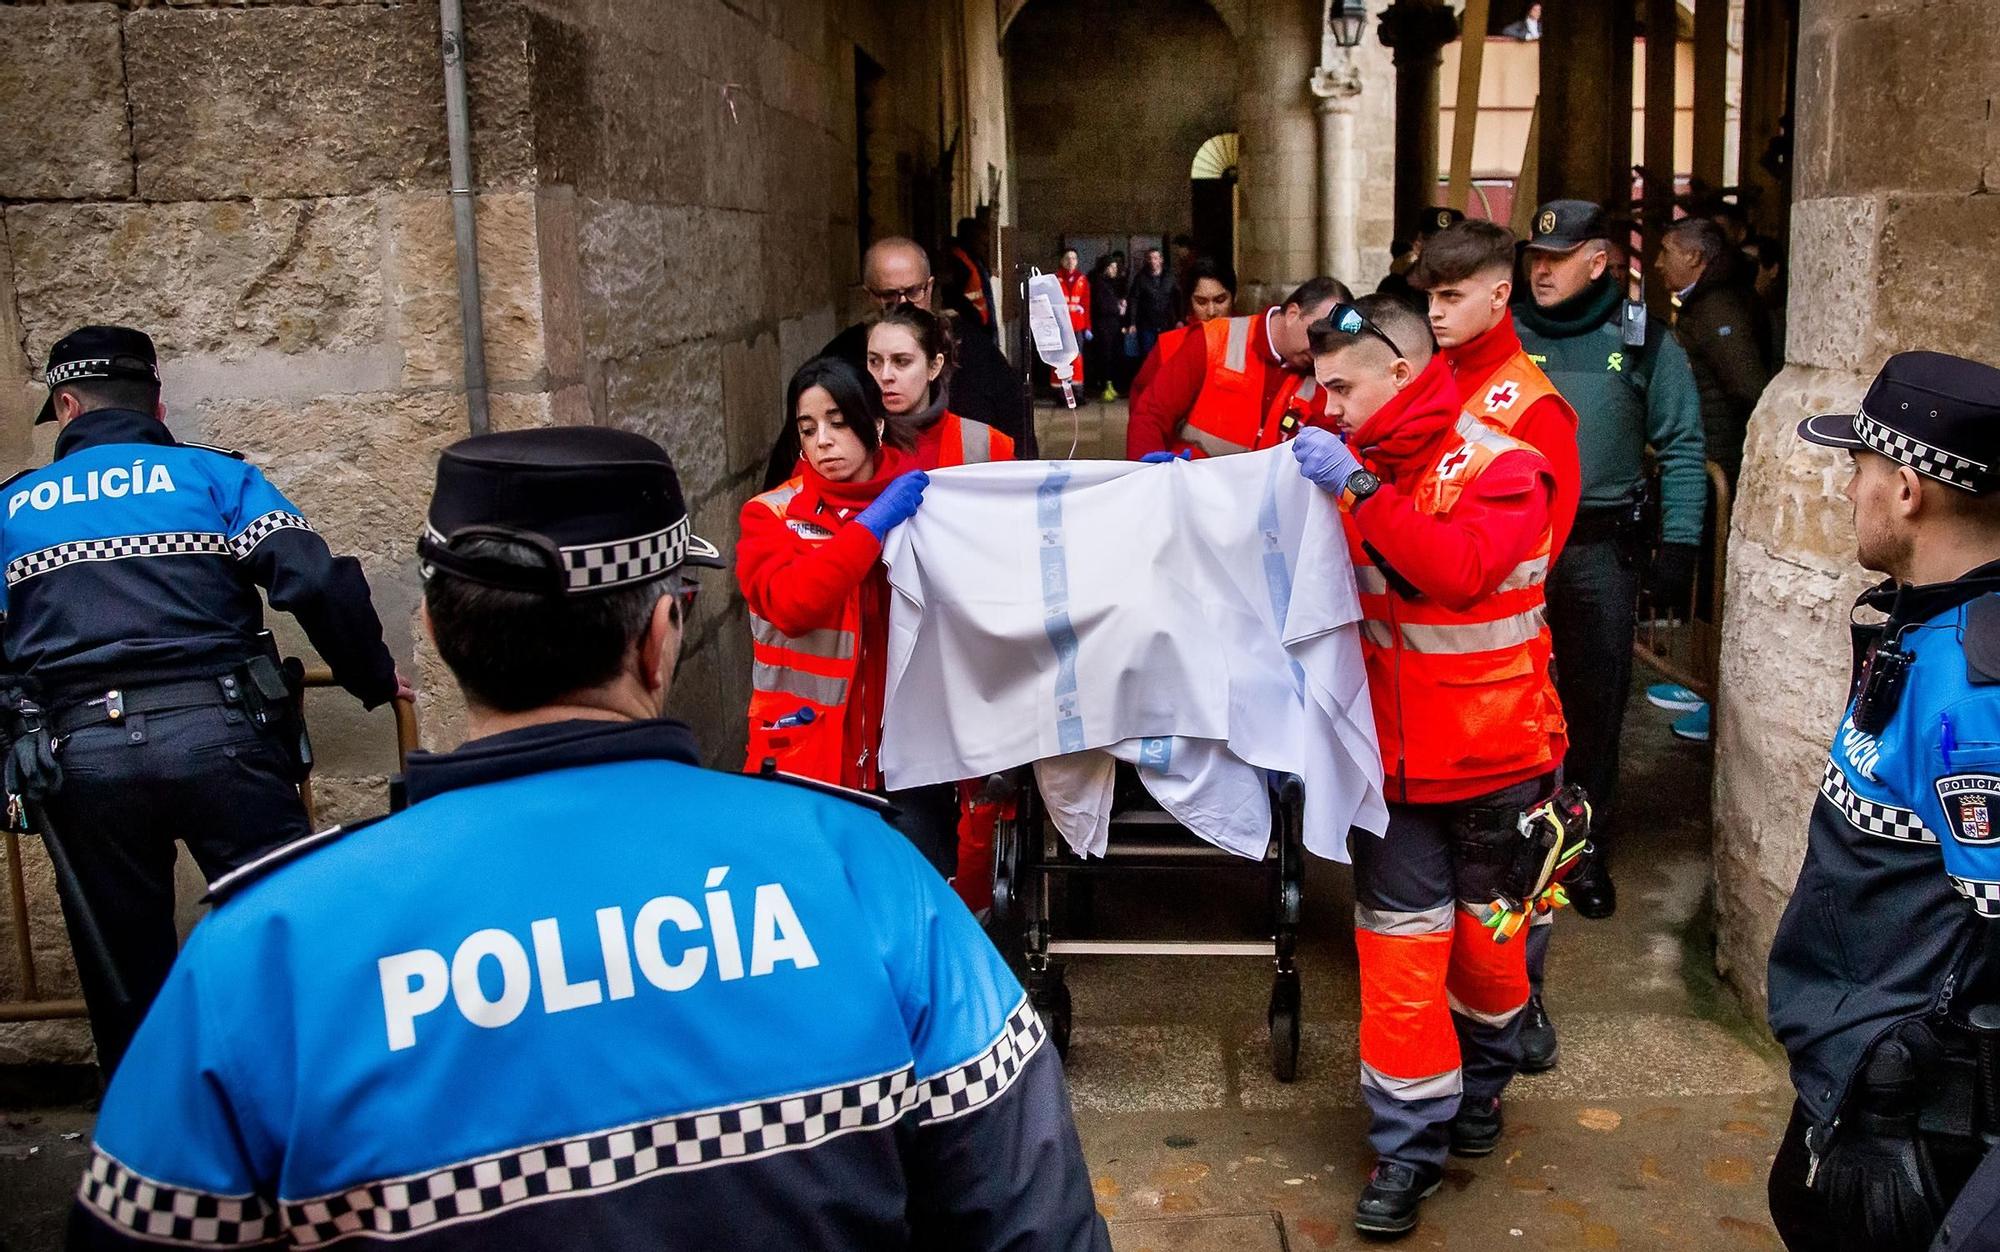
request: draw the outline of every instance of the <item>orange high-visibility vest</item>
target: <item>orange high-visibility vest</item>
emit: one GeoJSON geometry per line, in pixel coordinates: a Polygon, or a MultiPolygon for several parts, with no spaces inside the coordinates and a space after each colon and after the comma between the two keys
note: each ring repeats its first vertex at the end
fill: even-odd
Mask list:
{"type": "Polygon", "coordinates": [[[1015,459],[1015,445],[1010,437],[988,425],[947,411],[940,419],[940,438],[937,464],[921,466],[926,470],[1015,459]]]}
{"type": "MultiPolygon", "coordinates": [[[[1467,610],[1451,610],[1428,598],[1409,599],[1395,591],[1364,545],[1358,527],[1350,516],[1345,525],[1363,613],[1362,646],[1385,766],[1408,782],[1434,782],[1555,768],[1554,743],[1566,727],[1550,674],[1551,646],[1542,591],[1550,563],[1552,531],[1546,523],[1536,546],[1506,577],[1495,592],[1467,610]]],[[[1461,441],[1439,459],[1413,494],[1419,512],[1448,517],[1465,490],[1501,454],[1530,447],[1464,412],[1455,429],[1461,441]]]]}
{"type": "Polygon", "coordinates": [[[961,294],[976,315],[982,325],[992,325],[992,316],[987,304],[981,269],[964,248],[955,244],[950,247],[950,252],[955,256],[966,271],[966,280],[961,294]]]}
{"type": "Polygon", "coordinates": [[[1513,355],[1485,379],[1465,391],[1467,411],[1507,434],[1511,434],[1515,423],[1534,404],[1545,396],[1558,394],[1554,386],[1523,349],[1513,355]]]}
{"type": "Polygon", "coordinates": [[[1199,327],[1206,340],[1207,375],[1179,436],[1204,455],[1220,455],[1253,450],[1288,440],[1323,412],[1324,398],[1314,377],[1288,373],[1267,410],[1261,407],[1267,370],[1278,368],[1250,350],[1252,319],[1266,315],[1261,313],[1213,320],[1199,327]]]}
{"type": "MultiPolygon", "coordinates": [[[[775,759],[778,770],[837,784],[852,785],[842,772],[848,754],[844,741],[847,705],[857,676],[862,592],[858,587],[842,608],[839,626],[790,637],[755,612],[749,612],[753,665],[746,772],[757,773],[766,759],[775,759]]],[[[786,516],[788,507],[801,491],[804,479],[797,477],[753,500],[774,512],[794,534],[817,546],[835,533],[808,520],[786,516]]]]}

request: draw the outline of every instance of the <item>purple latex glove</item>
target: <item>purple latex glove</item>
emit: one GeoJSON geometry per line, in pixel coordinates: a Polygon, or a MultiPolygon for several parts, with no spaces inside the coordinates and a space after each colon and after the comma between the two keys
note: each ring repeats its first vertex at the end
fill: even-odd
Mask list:
{"type": "Polygon", "coordinates": [[[1321,428],[1307,426],[1292,440],[1292,449],[1303,476],[1324,490],[1335,492],[1342,490],[1350,476],[1363,468],[1358,459],[1339,436],[1321,428]]]}

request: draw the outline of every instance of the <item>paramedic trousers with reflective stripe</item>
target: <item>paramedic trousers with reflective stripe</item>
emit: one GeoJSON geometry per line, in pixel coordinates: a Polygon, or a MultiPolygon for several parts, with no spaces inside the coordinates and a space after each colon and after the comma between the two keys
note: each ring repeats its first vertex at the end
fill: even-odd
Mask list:
{"type": "Polygon", "coordinates": [[[1549,779],[1535,779],[1466,803],[1427,805],[1390,804],[1389,832],[1382,838],[1358,831],[1350,837],[1356,891],[1356,932],[1362,993],[1361,1082],[1371,1117],[1370,1142],[1380,1158],[1441,1167],[1447,1154],[1448,1125],[1464,1098],[1498,1097],[1517,1069],[1520,1013],[1528,998],[1524,935],[1497,945],[1482,922],[1490,901],[1458,901],[1452,830],[1467,807],[1525,809],[1548,794],[1549,779]]]}

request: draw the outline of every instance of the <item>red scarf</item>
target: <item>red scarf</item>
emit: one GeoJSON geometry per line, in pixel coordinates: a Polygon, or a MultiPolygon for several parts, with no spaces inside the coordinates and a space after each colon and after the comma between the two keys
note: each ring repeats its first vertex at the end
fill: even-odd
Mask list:
{"type": "Polygon", "coordinates": [[[802,459],[800,468],[805,487],[800,499],[811,496],[816,503],[822,503],[843,522],[875,500],[892,480],[915,467],[910,455],[884,443],[875,453],[874,473],[867,478],[836,482],[823,477],[802,459]]]}
{"type": "Polygon", "coordinates": [[[1432,359],[1410,384],[1367,419],[1348,442],[1383,477],[1400,484],[1412,473],[1429,469],[1431,449],[1455,426],[1460,412],[1456,384],[1441,353],[1432,359]]]}

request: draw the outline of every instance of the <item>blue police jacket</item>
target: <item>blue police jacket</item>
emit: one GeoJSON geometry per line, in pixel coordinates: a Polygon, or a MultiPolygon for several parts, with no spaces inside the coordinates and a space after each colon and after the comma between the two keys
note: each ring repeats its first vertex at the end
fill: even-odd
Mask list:
{"type": "Polygon", "coordinates": [[[108,1090],[71,1227],[71,1247],[319,1245],[497,1249],[1107,1249],[1056,1055],[1023,991],[969,913],[909,843],[866,806],[802,787],[700,769],[679,723],[569,722],[483,738],[451,754],[411,759],[405,812],[338,836],[233,891],[195,931],[108,1090]]]}
{"type": "Polygon", "coordinates": [[[371,707],[394,696],[395,670],[358,561],[334,557],[300,512],[256,469],[228,452],[178,442],[164,424],[148,413],[111,409],[86,413],[67,424],[58,437],[53,464],[18,475],[0,488],[0,562],[4,562],[5,659],[9,670],[33,677],[50,703],[102,693],[107,686],[172,681],[221,673],[251,656],[264,618],[258,587],[266,589],[273,608],[293,613],[343,686],[371,707]]]}
{"type": "MultiPolygon", "coordinates": [[[[1895,711],[1879,735],[1857,728],[1852,699],[1836,735],[1811,815],[1806,858],[1772,944],[1768,970],[1769,1024],[1788,1054],[1798,1098],[1818,1128],[1832,1123],[1874,1044],[1898,1025],[1963,1008],[1991,990],[1985,951],[1992,919],[2000,918],[2000,594],[2000,562],[1951,583],[1896,591],[1886,585],[1862,597],[1866,605],[1891,610],[1883,633],[1915,656],[1895,711]]],[[[1863,645],[1857,638],[1857,676],[1863,645]]]]}

